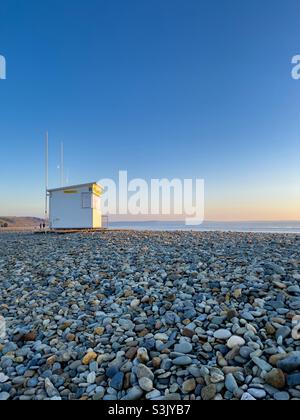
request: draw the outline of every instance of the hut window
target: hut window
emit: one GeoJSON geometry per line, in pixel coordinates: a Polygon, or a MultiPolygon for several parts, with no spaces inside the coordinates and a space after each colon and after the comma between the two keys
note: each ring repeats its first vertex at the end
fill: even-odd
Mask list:
{"type": "Polygon", "coordinates": [[[91,209],[92,207],[92,194],[90,193],[82,193],[82,208],[84,208],[91,209]]]}

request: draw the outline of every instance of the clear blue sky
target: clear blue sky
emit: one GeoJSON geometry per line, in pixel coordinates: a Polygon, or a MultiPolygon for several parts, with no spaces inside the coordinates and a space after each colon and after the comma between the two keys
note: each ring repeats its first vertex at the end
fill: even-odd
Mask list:
{"type": "Polygon", "coordinates": [[[41,215],[43,211],[43,139],[45,131],[49,129],[51,144],[50,180],[53,187],[59,185],[59,142],[64,141],[69,179],[72,184],[116,176],[119,169],[128,169],[130,177],[204,177],[206,181],[207,217],[221,219],[260,218],[300,218],[300,82],[291,78],[291,58],[300,52],[300,0],[42,0],[0,0],[0,54],[7,59],[7,80],[0,82],[0,215],[41,215]]]}

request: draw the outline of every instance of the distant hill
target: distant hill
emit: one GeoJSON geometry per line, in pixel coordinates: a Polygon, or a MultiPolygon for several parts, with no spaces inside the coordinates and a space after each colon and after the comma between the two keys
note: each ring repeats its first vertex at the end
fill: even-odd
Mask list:
{"type": "Polygon", "coordinates": [[[42,219],[33,217],[4,217],[0,216],[0,228],[6,226],[10,228],[25,228],[38,227],[43,221],[42,219]]]}

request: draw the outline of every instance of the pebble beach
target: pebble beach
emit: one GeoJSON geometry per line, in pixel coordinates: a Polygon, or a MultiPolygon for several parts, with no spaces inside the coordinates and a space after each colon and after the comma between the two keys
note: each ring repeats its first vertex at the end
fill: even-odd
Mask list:
{"type": "Polygon", "coordinates": [[[167,232],[105,231],[91,234],[41,235],[23,232],[0,233],[0,400],[249,400],[300,400],[300,235],[202,232],[167,232]]]}

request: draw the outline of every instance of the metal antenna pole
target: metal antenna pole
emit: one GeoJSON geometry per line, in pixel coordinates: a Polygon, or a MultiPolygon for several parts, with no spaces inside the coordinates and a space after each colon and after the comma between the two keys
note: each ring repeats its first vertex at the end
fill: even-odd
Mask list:
{"type": "Polygon", "coordinates": [[[45,221],[47,221],[48,215],[48,185],[49,181],[48,170],[48,149],[49,139],[48,132],[46,132],[45,147],[45,221]]]}
{"type": "Polygon", "coordinates": [[[64,145],[65,144],[61,143],[61,161],[60,165],[61,173],[61,187],[65,186],[64,185],[64,145]]]}

